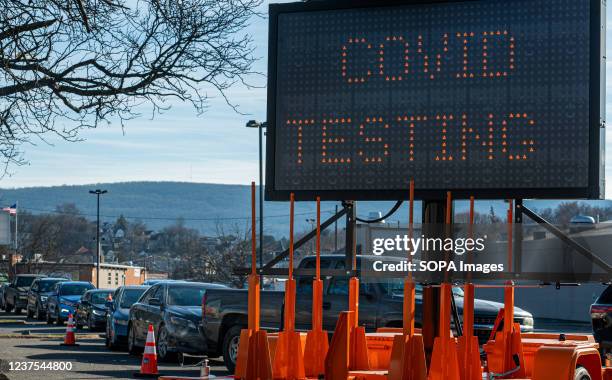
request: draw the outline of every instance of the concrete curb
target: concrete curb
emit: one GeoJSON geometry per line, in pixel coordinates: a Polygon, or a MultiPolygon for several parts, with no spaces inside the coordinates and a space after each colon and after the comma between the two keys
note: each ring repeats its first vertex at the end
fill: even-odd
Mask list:
{"type": "Polygon", "coordinates": [[[22,325],[27,323],[23,320],[0,320],[0,325],[9,324],[18,324],[22,325]]]}
{"type": "MultiPolygon", "coordinates": [[[[64,334],[27,334],[29,335],[16,334],[0,334],[0,339],[42,339],[51,340],[62,339],[65,337],[64,334]]],[[[100,339],[100,334],[76,334],[77,340],[82,339],[100,339]]]]}

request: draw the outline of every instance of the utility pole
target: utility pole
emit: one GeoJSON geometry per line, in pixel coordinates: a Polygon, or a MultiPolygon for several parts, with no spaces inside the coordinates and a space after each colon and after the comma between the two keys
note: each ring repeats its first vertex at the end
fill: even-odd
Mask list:
{"type": "MultiPolygon", "coordinates": [[[[247,128],[258,128],[259,138],[259,207],[259,267],[263,269],[263,257],[264,253],[263,248],[263,181],[263,129],[267,127],[267,122],[259,122],[255,120],[249,120],[246,125],[247,128]]],[[[262,283],[263,286],[263,280],[262,283]]]]}
{"type": "MultiPolygon", "coordinates": [[[[337,219],[334,223],[335,234],[334,243],[334,253],[337,252],[338,248],[338,226],[337,219]]],[[[338,205],[336,205],[335,208],[335,214],[333,215],[337,215],[338,213],[338,205]]]]}
{"type": "Polygon", "coordinates": [[[89,193],[97,196],[97,221],[96,226],[97,224],[96,233],[96,287],[100,289],[100,195],[106,194],[108,190],[95,189],[97,190],[90,190],[89,193]]]}

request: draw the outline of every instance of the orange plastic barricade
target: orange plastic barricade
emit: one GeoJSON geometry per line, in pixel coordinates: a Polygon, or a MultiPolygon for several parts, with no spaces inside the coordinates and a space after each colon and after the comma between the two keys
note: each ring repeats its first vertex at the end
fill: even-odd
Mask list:
{"type": "MultiPolygon", "coordinates": [[[[404,281],[403,322],[402,334],[394,337],[388,374],[388,380],[425,380],[427,375],[425,352],[423,339],[422,335],[415,335],[415,302],[416,296],[415,291],[416,287],[412,279],[412,275],[410,272],[409,275],[404,281]]],[[[413,233],[414,215],[414,181],[410,180],[409,207],[409,238],[412,238],[413,233]]],[[[408,253],[408,260],[412,260],[412,254],[408,253]]]]}
{"type": "Polygon", "coordinates": [[[252,249],[251,266],[252,270],[248,280],[248,328],[241,331],[238,353],[235,372],[235,378],[249,380],[268,380],[272,379],[272,366],[268,344],[268,339],[266,331],[260,330],[260,282],[259,277],[256,273],[256,225],[255,202],[255,183],[251,182],[252,230],[252,249]]]}
{"type": "Polygon", "coordinates": [[[63,343],[59,344],[62,346],[78,346],[80,345],[76,343],[76,339],[74,331],[75,327],[73,316],[72,314],[69,314],[68,319],[65,338],[63,343]]]}
{"type": "Polygon", "coordinates": [[[289,274],[285,286],[284,327],[284,331],[279,332],[272,365],[273,378],[286,380],[305,379],[304,358],[302,350],[300,333],[295,330],[296,283],[293,277],[293,264],[294,254],[293,250],[294,206],[294,193],[290,194],[290,231],[289,254],[289,274]]]}
{"type": "Polygon", "coordinates": [[[450,331],[450,298],[452,295],[452,286],[448,283],[442,283],[440,291],[440,336],[435,337],[430,368],[428,378],[430,380],[460,380],[458,349],[455,338],[451,336],[450,331]]]}
{"type": "MultiPolygon", "coordinates": [[[[463,325],[463,335],[458,338],[458,345],[459,361],[464,364],[460,366],[460,376],[461,380],[482,380],[482,371],[479,346],[478,337],[474,335],[474,310],[475,288],[473,284],[469,282],[470,278],[468,278],[468,283],[464,286],[463,325]]],[[[474,197],[470,197],[469,220],[469,236],[473,238],[474,210],[474,197]]]]}
{"type": "Polygon", "coordinates": [[[145,346],[143,355],[142,359],[140,372],[132,374],[134,377],[141,378],[156,378],[159,376],[157,364],[156,348],[154,332],[152,324],[149,324],[145,346]]]}
{"type": "Polygon", "coordinates": [[[306,341],[304,357],[305,376],[317,378],[325,373],[325,359],[329,347],[327,331],[324,331],[322,327],[323,301],[323,282],[320,278],[320,197],[317,197],[317,224],[316,247],[316,275],[312,285],[313,290],[312,309],[312,330],[308,331],[306,341]]]}

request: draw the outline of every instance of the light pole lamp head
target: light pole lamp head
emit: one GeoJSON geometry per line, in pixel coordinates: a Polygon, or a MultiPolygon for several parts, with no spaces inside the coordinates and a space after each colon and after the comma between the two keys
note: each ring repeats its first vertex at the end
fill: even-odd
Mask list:
{"type": "Polygon", "coordinates": [[[89,193],[91,194],[100,195],[105,194],[109,191],[105,190],[95,189],[97,190],[89,190],[89,193]]]}
{"type": "Polygon", "coordinates": [[[246,123],[246,127],[249,128],[260,128],[260,127],[264,129],[267,127],[267,122],[261,122],[261,123],[255,120],[250,120],[246,123]]]}

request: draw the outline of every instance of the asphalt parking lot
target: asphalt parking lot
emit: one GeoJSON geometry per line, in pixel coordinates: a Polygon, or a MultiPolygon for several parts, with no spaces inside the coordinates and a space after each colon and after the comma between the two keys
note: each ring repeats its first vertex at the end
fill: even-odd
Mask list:
{"type": "MultiPolygon", "coordinates": [[[[7,379],[40,379],[42,375],[46,379],[88,379],[107,378],[128,379],[133,378],[132,374],[139,371],[141,360],[140,356],[132,356],[124,351],[111,351],[106,348],[100,332],[90,332],[86,329],[77,332],[77,341],[80,347],[60,347],[65,331],[65,326],[48,325],[44,322],[26,320],[25,315],[18,316],[0,311],[0,380],[7,379]],[[44,362],[70,362],[72,367],[69,371],[42,369],[37,371],[31,370],[19,371],[11,370],[11,364],[14,368],[17,362],[36,362],[40,364],[44,362]]],[[[161,374],[188,376],[199,376],[199,367],[182,367],[177,363],[159,363],[159,370],[161,374]]],[[[228,373],[220,358],[210,360],[211,373],[216,376],[226,376],[228,373]]]]}

